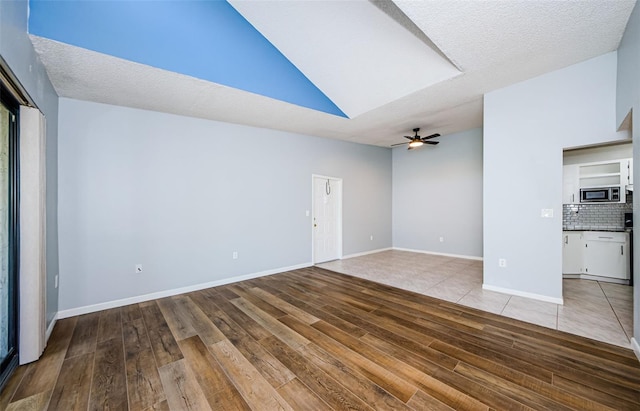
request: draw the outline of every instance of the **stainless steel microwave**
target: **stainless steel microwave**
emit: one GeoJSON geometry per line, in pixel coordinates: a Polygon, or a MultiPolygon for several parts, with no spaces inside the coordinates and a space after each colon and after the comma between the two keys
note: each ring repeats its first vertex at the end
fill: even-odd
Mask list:
{"type": "Polygon", "coordinates": [[[580,203],[605,202],[620,202],[620,186],[613,186],[615,187],[610,187],[590,188],[580,189],[580,203]]]}

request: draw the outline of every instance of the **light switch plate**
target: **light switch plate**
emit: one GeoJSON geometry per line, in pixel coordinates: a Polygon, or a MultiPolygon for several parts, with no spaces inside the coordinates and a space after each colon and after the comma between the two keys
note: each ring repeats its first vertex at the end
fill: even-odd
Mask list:
{"type": "Polygon", "coordinates": [[[541,217],[544,218],[553,218],[553,209],[542,209],[541,212],[541,217]]]}

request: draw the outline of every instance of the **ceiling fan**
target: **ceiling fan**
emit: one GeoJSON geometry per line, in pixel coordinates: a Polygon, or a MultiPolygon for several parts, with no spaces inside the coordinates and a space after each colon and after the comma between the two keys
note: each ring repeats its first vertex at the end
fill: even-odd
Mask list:
{"type": "MultiPolygon", "coordinates": [[[[437,141],[429,141],[430,139],[435,138],[441,135],[437,133],[424,137],[419,137],[418,133],[420,129],[418,128],[414,128],[413,131],[416,134],[413,136],[403,136],[407,139],[412,140],[407,144],[409,145],[408,150],[422,146],[423,144],[436,145],[440,143],[437,141]]],[[[408,143],[407,142],[401,143],[391,145],[392,147],[402,145],[408,143]]]]}

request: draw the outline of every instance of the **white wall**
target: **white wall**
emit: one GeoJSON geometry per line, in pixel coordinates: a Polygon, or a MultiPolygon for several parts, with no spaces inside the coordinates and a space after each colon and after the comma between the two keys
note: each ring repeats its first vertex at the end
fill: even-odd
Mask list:
{"type": "Polygon", "coordinates": [[[472,257],[482,257],[482,129],[478,128],[438,138],[442,142],[436,146],[425,146],[419,149],[409,151],[404,147],[399,147],[392,150],[393,185],[393,247],[472,257]],[[444,242],[439,241],[439,237],[444,237],[444,242]]]}
{"type": "Polygon", "coordinates": [[[311,210],[311,177],[313,173],[343,178],[343,252],[347,255],[391,246],[391,151],[387,149],[276,131],[62,98],[60,102],[59,134],[60,262],[60,311],[137,296],[311,262],[311,221],[304,210],[311,210]],[[143,274],[134,274],[134,264],[143,263],[143,274]],[[232,260],[232,251],[238,251],[240,259],[232,260]]]}
{"type": "Polygon", "coordinates": [[[28,4],[26,0],[17,1],[0,1],[0,54],[46,118],[47,125],[46,158],[47,190],[46,194],[47,222],[47,286],[47,304],[46,308],[47,326],[51,323],[58,310],[58,291],[54,285],[55,277],[58,273],[58,227],[57,223],[58,209],[58,194],[57,183],[58,167],[57,163],[58,97],[47,75],[44,67],[39,60],[27,35],[28,4]]]}
{"type": "Polygon", "coordinates": [[[631,158],[633,155],[633,143],[626,143],[624,144],[619,144],[588,148],[579,149],[564,151],[563,156],[563,162],[565,165],[578,164],[592,162],[605,161],[631,158]]]}
{"type": "MultiPolygon", "coordinates": [[[[640,7],[636,4],[628,23],[618,51],[617,94],[617,125],[622,122],[632,108],[633,110],[633,118],[634,164],[640,164],[640,41],[640,7]]],[[[638,343],[640,336],[640,229],[635,229],[634,234],[634,283],[634,335],[636,354],[640,359],[640,347],[638,343]]],[[[634,201],[634,221],[640,221],[640,201],[634,201]]],[[[634,170],[634,181],[640,181],[640,167],[636,166],[634,170]]]]}
{"type": "Polygon", "coordinates": [[[484,105],[484,283],[485,288],[501,289],[559,302],[562,297],[561,250],[562,210],[562,148],[582,146],[616,140],[624,137],[627,133],[616,133],[616,53],[612,52],[599,57],[485,94],[484,105]],[[541,218],[541,209],[554,209],[554,218],[541,218]],[[498,268],[499,257],[508,260],[505,268],[498,268]]]}

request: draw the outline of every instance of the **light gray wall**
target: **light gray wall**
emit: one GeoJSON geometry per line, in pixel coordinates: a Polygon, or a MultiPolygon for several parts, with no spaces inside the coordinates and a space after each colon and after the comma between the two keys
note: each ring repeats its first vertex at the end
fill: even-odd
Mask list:
{"type": "MultiPolygon", "coordinates": [[[[640,167],[636,166],[640,163],[640,122],[640,7],[636,4],[628,23],[618,51],[617,92],[617,125],[622,122],[631,109],[633,109],[633,137],[634,143],[633,154],[635,166],[634,171],[634,181],[640,181],[640,167]]],[[[634,305],[634,337],[636,342],[640,341],[640,285],[640,246],[635,246],[634,251],[634,305]]],[[[634,221],[640,221],[640,201],[634,201],[634,221]]],[[[640,245],[640,230],[636,229],[634,233],[634,244],[640,245]]]]}
{"type": "Polygon", "coordinates": [[[465,256],[483,257],[482,238],[482,129],[478,128],[438,138],[441,144],[409,151],[404,146],[392,149],[393,189],[393,247],[465,256]],[[444,242],[439,241],[439,237],[444,237],[444,242]]]}
{"type": "Polygon", "coordinates": [[[612,52],[599,57],[485,94],[484,106],[484,285],[555,299],[562,298],[561,249],[562,211],[562,176],[563,148],[582,146],[620,139],[627,133],[616,133],[616,53],[612,52]],[[541,218],[541,209],[553,209],[554,218],[541,218]],[[499,257],[508,260],[505,268],[498,268],[499,257]]]}
{"type": "Polygon", "coordinates": [[[64,310],[311,262],[311,220],[304,212],[311,209],[311,183],[313,173],[343,178],[343,253],[347,255],[391,246],[391,150],[383,148],[141,110],[60,98],[59,156],[60,244],[60,309],[64,310]],[[134,275],[134,266],[143,263],[144,273],[134,275]],[[238,251],[239,259],[232,260],[232,251],[238,251]]]}
{"type": "Polygon", "coordinates": [[[0,54],[46,118],[47,129],[46,158],[47,188],[46,198],[47,216],[47,302],[46,310],[48,327],[58,310],[58,290],[54,285],[54,280],[58,272],[58,192],[57,184],[58,168],[57,138],[58,124],[58,97],[49,79],[43,66],[39,60],[27,35],[28,4],[26,0],[17,1],[0,1],[0,54]]]}

